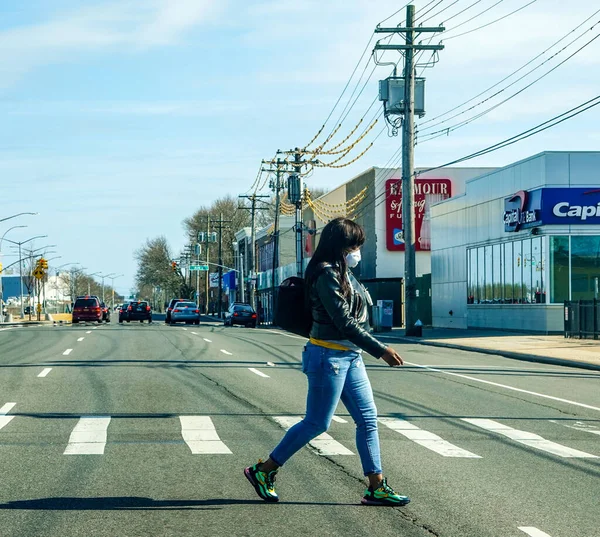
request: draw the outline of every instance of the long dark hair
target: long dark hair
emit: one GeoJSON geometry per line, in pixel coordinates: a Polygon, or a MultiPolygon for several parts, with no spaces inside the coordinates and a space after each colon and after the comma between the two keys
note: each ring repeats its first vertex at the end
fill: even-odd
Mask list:
{"type": "Polygon", "coordinates": [[[339,273],[343,295],[349,297],[352,289],[346,276],[347,265],[345,258],[348,253],[361,247],[367,238],[362,227],[350,219],[340,217],[332,220],[323,228],[317,248],[307,267],[305,275],[306,286],[307,290],[313,285],[320,270],[324,264],[330,264],[339,273]]]}

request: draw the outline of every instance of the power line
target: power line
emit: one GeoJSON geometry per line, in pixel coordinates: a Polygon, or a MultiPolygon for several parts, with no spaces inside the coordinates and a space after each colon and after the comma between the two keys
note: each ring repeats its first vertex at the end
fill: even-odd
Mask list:
{"type": "Polygon", "coordinates": [[[462,0],[455,0],[455,1],[446,7],[439,11],[433,15],[432,15],[425,21],[422,23],[424,24],[438,16],[442,13],[446,11],[456,4],[460,2],[462,0]]]}
{"type": "MultiPolygon", "coordinates": [[[[571,34],[575,32],[600,12],[600,8],[576,27],[546,49],[516,70],[511,73],[495,84],[489,87],[485,90],[466,101],[443,113],[420,123],[422,125],[428,124],[457,110],[493,89],[512,77],[534,62],[564,40],[571,34]]],[[[448,121],[453,118],[449,118],[443,122],[448,121]]],[[[534,71],[529,71],[528,74],[532,72],[534,71]]]]}
{"type": "MultiPolygon", "coordinates": [[[[421,15],[416,17],[414,21],[415,23],[420,19],[432,11],[442,3],[445,1],[443,0],[438,0],[436,4],[427,11],[421,15]]],[[[427,8],[428,6],[432,4],[436,0],[434,0],[422,8],[423,9],[427,8]]]]}
{"type": "Polygon", "coordinates": [[[452,36],[448,38],[444,38],[444,42],[445,41],[457,38],[474,32],[487,27],[505,19],[518,12],[528,7],[538,0],[532,0],[527,4],[495,20],[468,31],[452,36]]]}
{"type": "MultiPolygon", "coordinates": [[[[496,3],[482,11],[476,15],[469,19],[457,25],[449,30],[448,31],[450,32],[470,22],[483,15],[504,1],[505,0],[500,0],[496,2],[496,3]]],[[[476,2],[474,5],[480,2],[476,2]]],[[[447,23],[449,19],[445,21],[447,23]]]]}
{"type": "MultiPolygon", "coordinates": [[[[590,109],[600,105],[600,95],[595,97],[579,105],[514,136],[475,152],[435,167],[425,169],[415,173],[418,175],[470,160],[498,150],[511,145],[547,130],[568,120],[590,109]]],[[[378,202],[377,200],[386,195],[385,190],[363,207],[363,213],[371,204],[375,203],[376,208],[385,200],[378,202]]],[[[376,186],[381,185],[381,181],[376,186]]]]}
{"type": "MultiPolygon", "coordinates": [[[[446,135],[475,121],[502,105],[528,89],[560,67],[600,37],[600,34],[598,34],[577,50],[551,69],[502,101],[470,118],[446,128],[426,134],[427,138],[424,142],[433,139],[437,134],[446,135]]],[[[456,117],[465,113],[496,96],[507,88],[504,89],[465,111],[452,117],[456,117]]],[[[570,45],[568,45],[554,55],[539,66],[536,69],[545,64],[570,45]]],[[[528,73],[516,81],[522,80],[528,73]]],[[[434,127],[433,125],[425,129],[428,130],[434,127]]],[[[453,118],[450,118],[441,123],[444,123],[453,118]]],[[[600,21],[598,21],[592,28],[596,26],[600,21]]]]}

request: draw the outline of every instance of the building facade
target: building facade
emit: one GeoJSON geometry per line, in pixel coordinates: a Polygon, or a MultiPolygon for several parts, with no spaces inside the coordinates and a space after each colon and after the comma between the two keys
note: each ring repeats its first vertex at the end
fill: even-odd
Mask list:
{"type": "Polygon", "coordinates": [[[563,331],[564,300],[583,300],[597,298],[600,273],[600,152],[546,152],[482,175],[467,182],[465,191],[460,195],[433,205],[431,209],[433,325],[440,327],[521,330],[554,333],[563,331]]]}

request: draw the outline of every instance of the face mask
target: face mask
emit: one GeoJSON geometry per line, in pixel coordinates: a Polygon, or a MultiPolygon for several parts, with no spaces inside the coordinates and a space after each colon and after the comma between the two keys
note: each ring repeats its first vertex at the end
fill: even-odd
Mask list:
{"type": "Polygon", "coordinates": [[[346,263],[349,268],[353,268],[357,266],[361,260],[361,254],[360,250],[356,250],[356,251],[348,253],[345,259],[346,263]]]}

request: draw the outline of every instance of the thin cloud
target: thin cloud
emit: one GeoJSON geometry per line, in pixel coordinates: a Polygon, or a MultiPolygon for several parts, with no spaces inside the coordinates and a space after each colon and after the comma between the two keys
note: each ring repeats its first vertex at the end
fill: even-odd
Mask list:
{"type": "Polygon", "coordinates": [[[110,2],[61,14],[46,22],[13,28],[0,33],[0,87],[12,85],[36,67],[70,60],[85,53],[107,50],[134,51],[176,43],[183,34],[195,27],[215,21],[218,15],[224,7],[224,3],[215,0],[130,0],[117,2],[110,2]]]}

